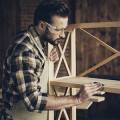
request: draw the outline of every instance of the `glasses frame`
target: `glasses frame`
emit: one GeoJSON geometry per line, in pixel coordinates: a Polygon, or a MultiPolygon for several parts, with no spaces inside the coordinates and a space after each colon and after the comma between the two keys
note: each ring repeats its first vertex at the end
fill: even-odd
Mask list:
{"type": "Polygon", "coordinates": [[[59,29],[57,27],[53,26],[50,24],[46,22],[44,23],[46,24],[50,32],[53,34],[59,35],[60,33],[65,31],[65,28],[59,29]],[[50,27],[56,31],[60,32],[58,34],[51,31],[51,29],[49,29],[49,27],[50,27]]]}

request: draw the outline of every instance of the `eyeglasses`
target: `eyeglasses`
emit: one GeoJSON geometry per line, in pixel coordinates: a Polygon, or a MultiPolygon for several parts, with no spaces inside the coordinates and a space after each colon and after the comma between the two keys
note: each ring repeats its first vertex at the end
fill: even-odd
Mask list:
{"type": "Polygon", "coordinates": [[[47,26],[49,30],[52,34],[60,35],[62,31],[63,33],[65,29],[66,28],[58,29],[57,27],[53,26],[46,22],[45,23],[47,26]]]}

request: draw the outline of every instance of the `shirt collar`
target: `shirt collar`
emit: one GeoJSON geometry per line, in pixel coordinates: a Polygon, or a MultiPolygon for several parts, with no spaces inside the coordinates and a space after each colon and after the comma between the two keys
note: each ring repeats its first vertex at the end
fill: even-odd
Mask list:
{"type": "Polygon", "coordinates": [[[42,41],[41,43],[40,37],[36,30],[35,29],[35,28],[32,24],[28,26],[28,31],[30,32],[34,39],[37,43],[39,47],[43,50],[44,50],[46,46],[45,45],[42,41]]]}

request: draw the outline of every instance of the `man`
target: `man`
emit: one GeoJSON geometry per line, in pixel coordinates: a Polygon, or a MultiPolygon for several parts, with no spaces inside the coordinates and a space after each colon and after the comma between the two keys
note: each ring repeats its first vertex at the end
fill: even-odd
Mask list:
{"type": "Polygon", "coordinates": [[[42,1],[36,9],[34,15],[34,25],[30,25],[27,30],[23,31],[14,38],[9,47],[7,53],[6,59],[4,63],[4,72],[3,89],[2,87],[3,93],[3,97],[6,109],[7,114],[3,116],[5,120],[13,119],[14,120],[47,120],[47,110],[55,110],[69,107],[80,104],[86,101],[93,95],[99,93],[99,89],[103,86],[99,83],[95,84],[92,83],[83,85],[81,89],[75,96],[59,97],[51,96],[47,94],[48,89],[47,88],[48,76],[48,72],[47,59],[50,59],[53,63],[59,60],[57,49],[53,48],[48,58],[46,56],[47,43],[57,46],[61,40],[64,40],[65,36],[64,31],[68,24],[68,20],[69,10],[67,6],[63,3],[58,1],[52,1],[50,2],[42,1]]]}

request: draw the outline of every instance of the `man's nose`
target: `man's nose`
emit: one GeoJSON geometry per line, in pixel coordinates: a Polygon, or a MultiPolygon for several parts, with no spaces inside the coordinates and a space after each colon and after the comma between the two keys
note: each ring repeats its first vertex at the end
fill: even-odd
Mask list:
{"type": "Polygon", "coordinates": [[[60,35],[60,37],[65,38],[65,33],[64,29],[62,29],[60,35]]]}

